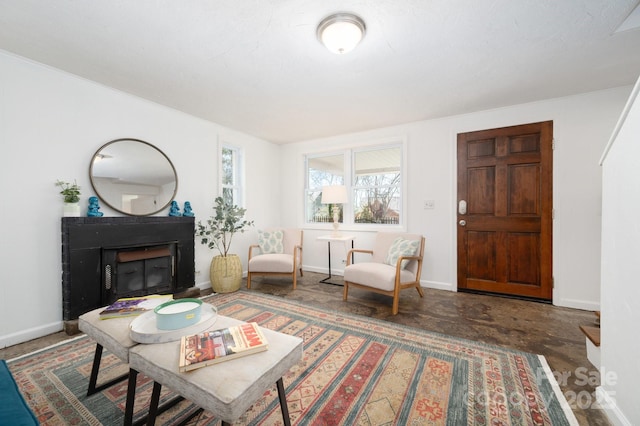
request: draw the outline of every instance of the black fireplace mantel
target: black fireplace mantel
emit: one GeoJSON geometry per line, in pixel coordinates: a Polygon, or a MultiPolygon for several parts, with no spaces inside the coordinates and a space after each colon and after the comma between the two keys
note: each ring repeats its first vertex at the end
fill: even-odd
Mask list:
{"type": "Polygon", "coordinates": [[[194,252],[194,217],[137,217],[62,217],[62,273],[63,319],[67,321],[77,319],[79,315],[112,302],[103,290],[103,254],[104,249],[152,246],[168,243],[176,244],[176,256],[175,287],[170,291],[173,293],[182,292],[194,286],[195,275],[194,252]]]}

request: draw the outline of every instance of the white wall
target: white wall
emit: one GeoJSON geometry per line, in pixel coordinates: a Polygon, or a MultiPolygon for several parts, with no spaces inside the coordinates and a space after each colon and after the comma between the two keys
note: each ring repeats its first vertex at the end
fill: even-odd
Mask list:
{"type": "MultiPolygon", "coordinates": [[[[287,145],[282,149],[282,162],[296,166],[283,169],[282,191],[287,194],[288,207],[283,210],[283,221],[288,224],[303,225],[302,207],[303,199],[304,172],[303,159],[306,153],[328,151],[399,137],[406,138],[408,154],[408,209],[407,228],[409,232],[423,233],[427,237],[422,282],[428,287],[456,290],[456,137],[459,133],[549,120],[553,120],[556,146],[554,153],[554,199],[555,217],[553,231],[553,257],[555,284],[553,298],[556,305],[593,310],[600,309],[600,254],[601,184],[599,157],[622,109],[631,87],[623,87],[609,90],[421,122],[287,145]],[[435,200],[435,210],[424,210],[424,200],[435,200]]],[[[327,245],[316,241],[317,236],[327,234],[328,228],[306,231],[305,236],[305,269],[326,271],[327,245]]],[[[349,230],[343,226],[342,230],[356,235],[356,247],[370,247],[373,233],[349,230]]],[[[336,264],[339,274],[344,253],[338,247],[332,254],[332,266],[336,264]]]]}
{"type": "MultiPolygon", "coordinates": [[[[57,179],[76,180],[83,188],[83,203],[93,193],[88,176],[89,162],[96,149],[106,142],[123,137],[139,138],[160,147],[174,163],[179,175],[178,202],[191,201],[198,219],[209,215],[217,187],[217,142],[222,141],[245,148],[247,171],[247,218],[256,220],[255,230],[237,237],[232,248],[246,263],[247,247],[257,229],[272,226],[303,226],[304,154],[403,137],[408,143],[408,231],[427,235],[425,266],[422,277],[424,285],[451,290],[456,289],[455,216],[455,142],[457,133],[553,119],[557,147],[554,153],[554,273],[556,281],[554,304],[596,310],[600,303],[600,207],[601,183],[598,159],[630,91],[629,87],[374,130],[367,132],[278,146],[20,58],[0,51],[0,177],[4,185],[0,224],[3,240],[0,250],[0,266],[3,273],[0,288],[0,348],[61,329],[60,240],[61,197],[53,184],[57,179]],[[436,200],[434,210],[423,210],[423,201],[436,200]]],[[[328,233],[328,228],[305,230],[304,269],[326,271],[326,244],[315,241],[317,236],[328,233]]],[[[211,251],[196,243],[196,284],[207,285],[211,251]]],[[[358,232],[356,246],[370,246],[373,233],[358,232]]],[[[335,273],[340,272],[343,253],[338,246],[333,252],[335,273]]],[[[103,205],[102,210],[108,216],[120,216],[103,205]]]]}
{"type": "MultiPolygon", "coordinates": [[[[279,185],[278,174],[270,172],[269,165],[279,164],[278,146],[74,76],[0,51],[0,179],[2,186],[0,265],[0,348],[62,330],[61,250],[60,221],[62,209],[62,197],[54,184],[57,179],[77,181],[82,188],[82,215],[86,214],[87,198],[94,194],[88,175],[90,160],[97,149],[110,140],[126,137],[142,139],[160,148],[172,161],[178,173],[178,192],[176,198],[182,208],[184,201],[191,201],[197,219],[206,217],[212,212],[213,200],[217,193],[217,145],[219,139],[244,148],[253,155],[247,155],[247,217],[259,223],[271,223],[280,219],[279,191],[270,192],[279,185]]],[[[209,263],[213,253],[196,241],[196,284],[207,287],[209,279],[209,263]]],[[[244,234],[234,241],[231,249],[246,263],[250,235],[244,234]]],[[[102,204],[104,216],[122,216],[102,204]]]]}
{"type": "Polygon", "coordinates": [[[609,152],[605,154],[603,164],[603,216],[602,221],[601,340],[600,357],[601,384],[596,393],[606,404],[609,415],[614,424],[627,425],[640,425],[640,408],[637,389],[640,382],[640,341],[638,337],[638,325],[640,321],[640,286],[638,282],[640,275],[640,224],[638,213],[640,209],[640,173],[638,169],[638,159],[640,155],[640,82],[639,78],[621,121],[614,132],[609,152]]]}

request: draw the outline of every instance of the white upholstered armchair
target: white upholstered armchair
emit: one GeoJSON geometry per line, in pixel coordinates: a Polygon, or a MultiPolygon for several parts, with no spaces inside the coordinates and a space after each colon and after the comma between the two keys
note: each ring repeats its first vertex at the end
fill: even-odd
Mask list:
{"type": "Polygon", "coordinates": [[[271,229],[264,231],[258,231],[258,244],[249,246],[248,263],[247,288],[251,288],[251,280],[254,275],[270,275],[291,276],[293,283],[293,289],[295,289],[297,284],[297,275],[298,271],[303,277],[302,264],[302,254],[303,232],[301,229],[292,229],[271,229]]]}
{"type": "Polygon", "coordinates": [[[353,286],[393,297],[392,314],[396,315],[399,310],[399,296],[400,290],[414,287],[423,298],[423,292],[420,284],[420,280],[424,251],[425,238],[421,235],[404,233],[377,232],[373,250],[351,249],[347,255],[347,265],[344,271],[344,281],[343,300],[347,301],[349,288],[353,286]],[[352,263],[354,253],[364,253],[369,255],[365,262],[352,263]]]}

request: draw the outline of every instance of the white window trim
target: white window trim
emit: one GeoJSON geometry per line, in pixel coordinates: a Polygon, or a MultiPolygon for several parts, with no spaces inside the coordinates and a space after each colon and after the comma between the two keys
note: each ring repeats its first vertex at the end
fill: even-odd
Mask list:
{"type": "Polygon", "coordinates": [[[220,139],[218,145],[217,156],[218,180],[218,196],[222,196],[224,188],[231,188],[237,190],[238,199],[233,203],[241,207],[245,207],[245,198],[244,194],[245,190],[244,180],[244,153],[243,148],[220,139]],[[223,149],[228,149],[233,151],[235,156],[234,181],[235,181],[234,185],[229,185],[223,184],[223,169],[222,165],[223,153],[222,155],[223,149]]]}
{"type": "Polygon", "coordinates": [[[343,217],[344,222],[340,224],[340,230],[345,231],[407,231],[407,191],[408,185],[407,178],[408,174],[407,167],[407,148],[406,137],[397,136],[381,139],[343,148],[320,152],[310,152],[303,155],[304,178],[304,191],[302,211],[303,215],[303,225],[305,229],[320,230],[333,230],[332,225],[325,223],[309,222],[306,213],[306,201],[309,188],[308,163],[309,158],[337,155],[343,154],[345,163],[344,168],[344,181],[348,191],[348,203],[343,206],[343,217]],[[400,186],[401,192],[400,198],[401,212],[398,224],[354,223],[353,218],[353,174],[355,157],[354,152],[388,148],[400,145],[401,151],[401,182],[400,186]]]}
{"type": "MultiPolygon", "coordinates": [[[[314,222],[309,222],[306,214],[307,202],[307,197],[309,189],[309,176],[308,163],[310,158],[316,158],[343,155],[343,180],[346,184],[348,174],[350,173],[350,163],[347,157],[346,150],[342,149],[343,150],[336,150],[304,154],[303,159],[304,174],[303,203],[302,209],[304,228],[307,229],[328,230],[327,231],[333,230],[332,223],[314,222]]],[[[347,217],[350,207],[350,192],[348,191],[349,202],[343,206],[343,217],[347,217]]],[[[340,229],[348,229],[347,223],[340,223],[340,229]]]]}

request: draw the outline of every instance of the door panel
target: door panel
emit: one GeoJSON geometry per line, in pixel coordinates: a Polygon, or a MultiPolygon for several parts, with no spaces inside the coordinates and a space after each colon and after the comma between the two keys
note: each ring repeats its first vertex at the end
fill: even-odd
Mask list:
{"type": "Polygon", "coordinates": [[[507,240],[508,272],[507,281],[522,284],[536,285],[540,280],[539,274],[540,252],[540,242],[537,234],[533,233],[507,233],[507,240]]]}
{"type": "Polygon", "coordinates": [[[488,232],[470,231],[467,236],[468,240],[467,247],[468,252],[467,269],[467,274],[470,279],[496,281],[496,232],[488,232]]]}
{"type": "Polygon", "coordinates": [[[474,290],[551,300],[552,291],[552,121],[525,125],[458,134],[458,201],[465,200],[467,204],[467,214],[458,214],[458,289],[463,290],[474,290]]]}
{"type": "Polygon", "coordinates": [[[468,185],[470,190],[467,202],[468,214],[479,215],[485,214],[490,215],[494,215],[495,203],[495,167],[480,167],[468,171],[469,180],[468,185]]]}
{"type": "Polygon", "coordinates": [[[509,215],[532,215],[536,216],[540,215],[540,190],[539,186],[540,178],[539,167],[536,165],[515,165],[509,167],[509,188],[515,188],[507,192],[509,198],[508,203],[508,209],[509,215]]]}

